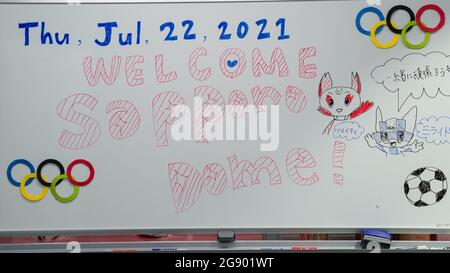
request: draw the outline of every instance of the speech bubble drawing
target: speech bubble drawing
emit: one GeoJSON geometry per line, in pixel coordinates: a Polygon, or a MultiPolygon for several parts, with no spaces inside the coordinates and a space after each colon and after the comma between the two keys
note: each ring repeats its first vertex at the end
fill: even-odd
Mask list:
{"type": "Polygon", "coordinates": [[[425,95],[430,98],[434,98],[439,94],[446,96],[450,96],[450,57],[442,52],[432,52],[427,54],[413,53],[407,55],[400,59],[396,58],[388,60],[385,64],[375,67],[372,71],[371,76],[378,84],[382,84],[387,91],[398,94],[398,112],[410,97],[414,99],[420,99],[425,95]]]}
{"type": "Polygon", "coordinates": [[[335,125],[333,134],[334,138],[338,138],[345,139],[348,141],[354,140],[359,138],[364,133],[365,129],[359,123],[350,121],[345,121],[335,125]]]}
{"type": "Polygon", "coordinates": [[[445,144],[450,144],[450,117],[442,116],[444,117],[438,117],[433,116],[420,120],[416,127],[417,137],[421,138],[426,142],[432,144],[438,145],[445,144]]]}

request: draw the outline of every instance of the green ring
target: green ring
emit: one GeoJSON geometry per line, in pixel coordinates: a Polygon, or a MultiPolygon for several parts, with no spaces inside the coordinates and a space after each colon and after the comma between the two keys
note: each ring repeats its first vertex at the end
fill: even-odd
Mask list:
{"type": "Polygon", "coordinates": [[[55,177],[51,183],[51,192],[55,199],[63,203],[67,203],[72,201],[73,200],[78,196],[79,192],[79,187],[74,185],[74,189],[73,193],[69,196],[67,197],[63,197],[59,195],[56,191],[56,185],[59,180],[67,179],[67,174],[63,174],[55,177]]]}
{"type": "Polygon", "coordinates": [[[406,33],[411,27],[416,26],[417,26],[417,22],[415,21],[411,21],[404,27],[401,34],[401,38],[405,46],[411,49],[421,49],[423,48],[429,43],[430,39],[430,33],[427,32],[426,31],[424,41],[419,44],[412,44],[408,41],[406,37],[406,33]]]}

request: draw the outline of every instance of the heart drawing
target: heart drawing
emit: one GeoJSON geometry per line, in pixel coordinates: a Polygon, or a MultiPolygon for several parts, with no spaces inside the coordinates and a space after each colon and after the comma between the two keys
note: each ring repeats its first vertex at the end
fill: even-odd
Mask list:
{"type": "Polygon", "coordinates": [[[227,63],[228,67],[232,68],[236,66],[238,64],[238,60],[228,60],[227,63]]]}

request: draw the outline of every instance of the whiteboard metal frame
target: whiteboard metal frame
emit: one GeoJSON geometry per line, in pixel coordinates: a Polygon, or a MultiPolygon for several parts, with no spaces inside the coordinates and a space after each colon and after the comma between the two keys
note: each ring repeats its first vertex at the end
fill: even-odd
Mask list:
{"type": "MultiPolygon", "coordinates": [[[[350,233],[359,234],[362,229],[343,227],[341,228],[259,228],[213,229],[182,229],[114,229],[61,230],[21,231],[0,231],[0,236],[49,235],[77,235],[118,234],[145,234],[166,233],[175,234],[179,233],[210,234],[216,234],[224,230],[230,230],[236,233],[275,233],[279,234],[290,233],[310,233],[325,234],[329,233],[340,234],[350,233]]],[[[265,3],[270,2],[274,3],[279,2],[339,2],[367,2],[364,0],[212,0],[188,0],[184,1],[176,0],[168,0],[164,1],[158,0],[80,0],[17,0],[13,1],[5,0],[0,0],[0,5],[42,4],[69,5],[79,4],[83,5],[98,4],[192,4],[215,3],[265,3]]],[[[446,228],[414,228],[410,229],[406,228],[378,228],[394,234],[415,234],[419,233],[442,234],[450,234],[450,226],[446,228]]],[[[13,246],[6,244],[0,244],[0,253],[7,249],[22,252],[21,248],[25,249],[25,252],[34,248],[36,244],[13,244],[13,246]]],[[[51,246],[56,246],[59,248],[48,248],[52,252],[59,249],[60,244],[51,244],[51,246]]],[[[354,241],[333,241],[343,243],[344,245],[353,244],[354,241]]],[[[311,241],[295,241],[297,245],[300,244],[307,246],[305,243],[311,241]]],[[[101,243],[94,243],[94,247],[101,246],[101,243]]],[[[313,241],[315,246],[321,241],[313,241]]],[[[119,243],[110,243],[112,246],[119,243]]],[[[47,244],[37,244],[41,246],[47,244]]],[[[331,241],[322,241],[328,243],[331,241]]],[[[164,243],[169,245],[172,243],[164,243]]],[[[84,244],[89,245],[89,243],[84,244]]]]}
{"type": "Polygon", "coordinates": [[[225,3],[229,2],[233,3],[237,2],[241,3],[250,2],[316,2],[314,1],[329,2],[344,1],[349,2],[364,1],[366,0],[184,0],[186,1],[180,0],[128,0],[64,0],[17,0],[13,1],[5,0],[0,0],[0,4],[72,4],[76,3],[85,4],[171,4],[194,3],[225,3]]]}
{"type": "MultiPolygon", "coordinates": [[[[241,240],[231,244],[225,245],[212,241],[179,241],[163,242],[159,241],[135,242],[80,242],[80,253],[105,252],[201,252],[208,251],[224,253],[241,251],[242,252],[287,252],[290,248],[300,246],[305,248],[312,247],[318,248],[318,250],[304,251],[311,252],[370,252],[361,248],[361,241],[355,240],[315,241],[295,241],[277,241],[273,240],[263,241],[250,241],[241,240]]],[[[72,251],[67,245],[73,242],[12,244],[0,244],[0,253],[67,253],[72,251]]],[[[405,252],[403,251],[418,252],[414,248],[421,246],[436,248],[450,247],[450,241],[391,241],[391,250],[383,250],[386,252],[405,252]]],[[[448,250],[433,250],[431,251],[450,253],[448,250]]],[[[430,250],[422,250],[422,252],[429,252],[430,250]]]]}
{"type": "MultiPolygon", "coordinates": [[[[193,234],[217,234],[222,231],[231,231],[237,234],[252,234],[256,233],[273,234],[293,234],[297,233],[304,234],[360,234],[363,229],[348,227],[344,227],[340,228],[249,228],[219,229],[221,228],[209,229],[204,228],[192,229],[187,228],[167,229],[95,229],[51,230],[19,231],[0,231],[0,236],[34,236],[57,235],[102,235],[107,234],[111,235],[132,234],[180,234],[184,233],[193,234]]],[[[393,234],[450,234],[450,229],[436,228],[437,229],[425,228],[395,228],[373,227],[375,229],[381,229],[393,234]]]]}

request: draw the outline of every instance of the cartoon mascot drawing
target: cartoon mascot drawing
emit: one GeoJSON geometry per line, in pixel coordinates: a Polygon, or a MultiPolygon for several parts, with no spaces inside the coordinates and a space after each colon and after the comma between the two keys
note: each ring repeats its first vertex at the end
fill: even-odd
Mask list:
{"type": "Polygon", "coordinates": [[[332,118],[331,122],[326,127],[322,133],[328,135],[335,121],[341,121],[353,119],[368,111],[374,104],[369,101],[361,102],[361,81],[358,73],[352,73],[351,83],[351,87],[342,87],[344,86],[334,87],[330,73],[325,73],[321,78],[318,90],[319,102],[319,107],[318,111],[324,115],[332,118]]]}
{"type": "Polygon", "coordinates": [[[415,128],[417,120],[417,107],[413,106],[402,118],[397,118],[383,119],[382,111],[378,106],[376,113],[375,132],[366,135],[365,139],[369,147],[376,148],[387,155],[405,155],[405,153],[416,153],[424,149],[423,143],[416,140],[413,141],[415,128]]]}

